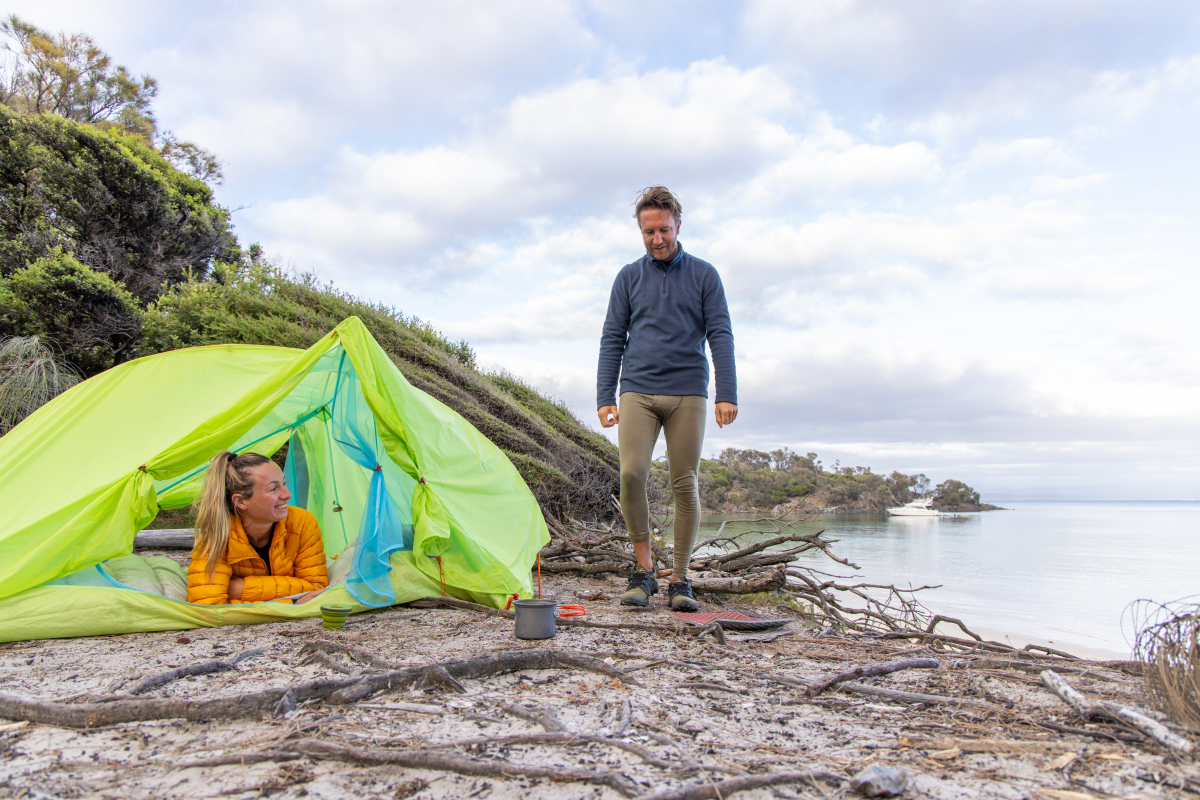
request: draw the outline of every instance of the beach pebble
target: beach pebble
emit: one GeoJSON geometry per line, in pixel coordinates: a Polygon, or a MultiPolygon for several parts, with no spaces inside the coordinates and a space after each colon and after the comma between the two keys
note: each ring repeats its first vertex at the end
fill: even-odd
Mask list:
{"type": "Polygon", "coordinates": [[[901,794],[907,785],[909,777],[907,769],[887,767],[877,764],[873,764],[859,772],[850,782],[851,790],[868,797],[891,797],[901,794]]]}

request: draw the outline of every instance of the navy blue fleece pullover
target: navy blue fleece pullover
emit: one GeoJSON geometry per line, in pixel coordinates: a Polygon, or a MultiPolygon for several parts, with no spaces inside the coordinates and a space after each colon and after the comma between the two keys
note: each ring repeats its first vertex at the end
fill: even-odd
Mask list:
{"type": "Polygon", "coordinates": [[[734,343],[726,299],[719,275],[712,265],[684,252],[680,244],[676,257],[669,264],[654,259],[648,254],[621,269],[614,283],[600,344],[597,385],[597,408],[615,404],[619,375],[620,390],[662,395],[708,395],[709,370],[705,349],[706,339],[711,350],[716,376],[716,402],[737,403],[734,343]]]}

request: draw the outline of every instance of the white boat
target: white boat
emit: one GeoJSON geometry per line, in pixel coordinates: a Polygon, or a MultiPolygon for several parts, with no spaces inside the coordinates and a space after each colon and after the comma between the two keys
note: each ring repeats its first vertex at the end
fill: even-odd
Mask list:
{"type": "Polygon", "coordinates": [[[934,517],[943,516],[942,512],[933,509],[932,504],[932,499],[916,499],[900,507],[886,509],[888,514],[894,516],[907,516],[934,517]]]}

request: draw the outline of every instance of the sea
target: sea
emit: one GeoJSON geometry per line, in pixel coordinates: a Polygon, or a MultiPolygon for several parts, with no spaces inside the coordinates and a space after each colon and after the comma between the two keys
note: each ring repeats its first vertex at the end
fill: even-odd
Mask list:
{"type": "MultiPolygon", "coordinates": [[[[1136,634],[1137,601],[1200,603],[1200,501],[1092,502],[1006,502],[1003,510],[932,518],[890,517],[884,514],[827,514],[814,517],[797,527],[808,532],[824,528],[836,554],[858,565],[858,571],[838,564],[818,553],[803,554],[800,563],[829,573],[870,582],[903,586],[937,585],[917,595],[931,612],[958,618],[984,638],[1018,645],[1037,644],[1092,658],[1130,658],[1136,634]]],[[[752,515],[712,515],[703,517],[699,541],[713,536],[726,520],[726,533],[746,528],[740,522],[752,515]]],[[[947,634],[962,635],[953,625],[945,627],[947,634]]]]}

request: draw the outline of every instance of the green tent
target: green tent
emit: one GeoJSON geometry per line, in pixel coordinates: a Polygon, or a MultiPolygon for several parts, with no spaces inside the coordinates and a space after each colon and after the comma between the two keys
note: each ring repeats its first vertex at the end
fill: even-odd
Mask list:
{"type": "Polygon", "coordinates": [[[306,351],[277,347],[221,345],[167,352],[123,364],[76,386],[35,412],[0,440],[0,626],[0,641],[190,628],[319,616],[319,605],[337,602],[362,610],[444,593],[499,607],[515,593],[530,595],[530,569],[549,536],[537,503],[507,456],[457,413],[410,385],[362,324],[352,316],[306,351]],[[132,588],[115,579],[104,562],[132,553],[134,535],[152,521],[160,508],[182,508],[193,502],[210,459],[222,449],[272,454],[288,443],[286,473],[294,504],[312,512],[321,524],[327,557],[349,554],[354,563],[348,577],[305,606],[274,602],[217,606],[196,605],[132,588]]]}

